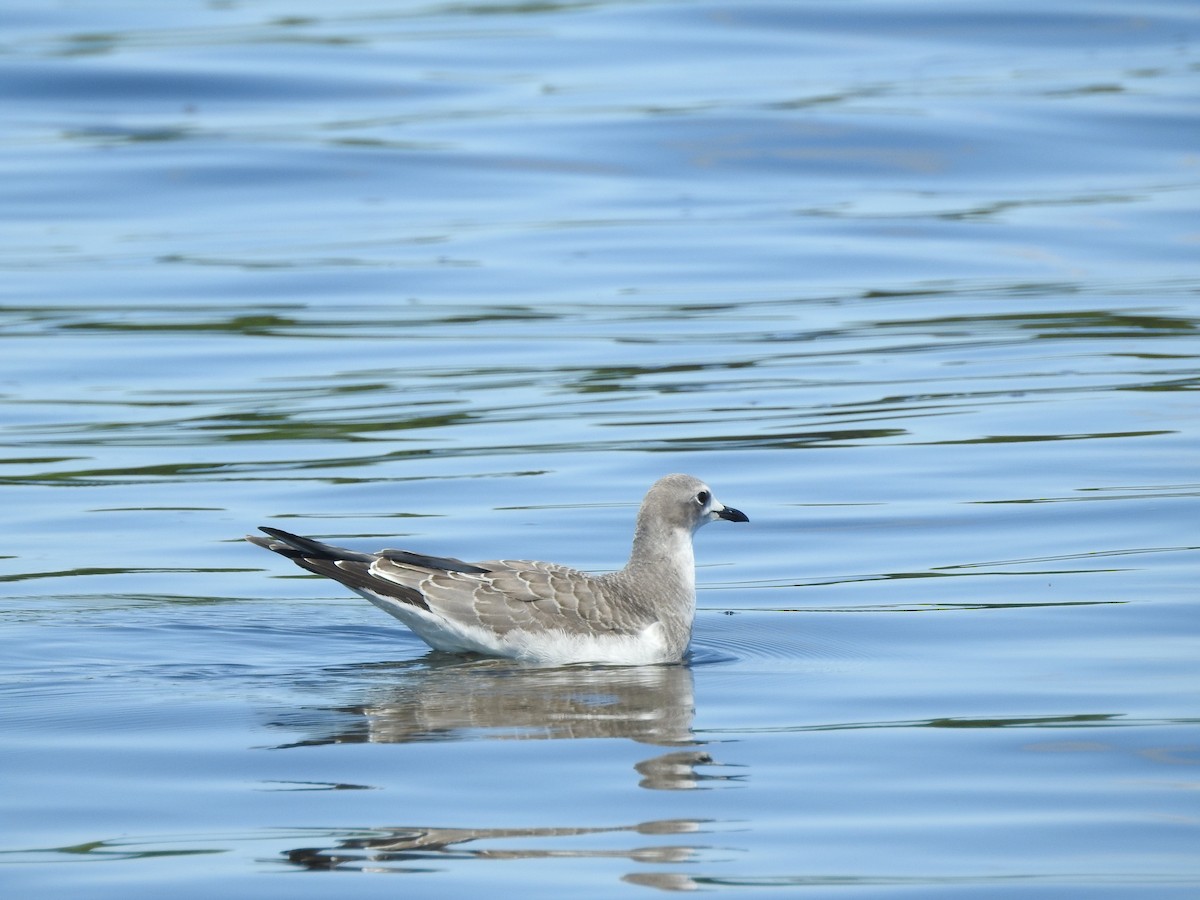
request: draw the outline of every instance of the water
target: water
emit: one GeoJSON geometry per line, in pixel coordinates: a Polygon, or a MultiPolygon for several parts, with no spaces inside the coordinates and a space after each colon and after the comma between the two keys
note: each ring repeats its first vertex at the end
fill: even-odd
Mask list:
{"type": "Polygon", "coordinates": [[[736,896],[1192,897],[1200,886],[1198,560],[1197,70],[1200,23],[1191,3],[970,4],[794,3],[322,4],[298,2],[10,4],[0,42],[0,337],[1,757],[0,880],[6,896],[395,896],[621,896],[695,888],[736,896]],[[366,603],[239,540],[261,522],[368,548],[400,546],[470,558],[525,554],[603,571],[623,562],[634,507],[650,481],[669,470],[696,473],[753,522],[705,528],[697,538],[699,607],[692,658],[680,667],[538,669],[437,655],[366,603]]]}

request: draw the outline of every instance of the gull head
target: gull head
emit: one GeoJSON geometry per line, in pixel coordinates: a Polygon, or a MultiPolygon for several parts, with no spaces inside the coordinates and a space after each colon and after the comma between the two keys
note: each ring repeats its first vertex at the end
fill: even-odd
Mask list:
{"type": "Polygon", "coordinates": [[[683,529],[690,533],[711,521],[722,519],[733,522],[749,522],[748,517],[739,510],[725,505],[718,501],[707,484],[691,475],[671,474],[661,478],[653,484],[642,503],[642,512],[659,518],[666,524],[683,529]]]}

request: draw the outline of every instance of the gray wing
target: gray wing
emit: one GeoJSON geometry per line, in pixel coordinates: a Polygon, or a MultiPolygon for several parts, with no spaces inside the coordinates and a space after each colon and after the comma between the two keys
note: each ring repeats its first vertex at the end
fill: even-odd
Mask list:
{"type": "Polygon", "coordinates": [[[374,578],[419,593],[427,609],[450,620],[476,625],[501,634],[517,629],[532,631],[556,630],[593,635],[600,633],[634,634],[656,620],[650,610],[605,578],[592,576],[568,567],[545,562],[497,560],[471,564],[487,572],[433,571],[380,557],[369,567],[374,578]]]}
{"type": "Polygon", "coordinates": [[[435,614],[449,620],[479,627],[501,634],[517,629],[536,631],[558,630],[583,634],[634,634],[656,620],[653,611],[607,577],[595,577],[568,567],[545,562],[497,560],[470,564],[454,558],[428,556],[402,550],[385,550],[370,554],[337,547],[274,528],[261,528],[270,537],[248,536],[249,541],[286,557],[308,571],[331,578],[348,587],[435,614]]]}

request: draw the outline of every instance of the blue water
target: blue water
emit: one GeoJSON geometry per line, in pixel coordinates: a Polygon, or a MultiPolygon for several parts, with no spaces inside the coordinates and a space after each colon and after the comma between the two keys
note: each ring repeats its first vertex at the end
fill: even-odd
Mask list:
{"type": "Polygon", "coordinates": [[[1194,897],[1200,888],[1200,607],[1200,417],[1198,14],[1191,3],[805,3],[139,3],[100,4],[8,4],[0,47],[0,635],[0,887],[6,897],[425,896],[613,897],[692,888],[733,896],[1194,897]],[[682,667],[540,669],[439,655],[363,601],[240,540],[261,523],[368,549],[394,545],[470,559],[527,555],[601,571],[623,564],[636,505],[651,481],[670,470],[698,474],[751,525],[714,524],[697,535],[699,606],[692,655],[682,667]]]}

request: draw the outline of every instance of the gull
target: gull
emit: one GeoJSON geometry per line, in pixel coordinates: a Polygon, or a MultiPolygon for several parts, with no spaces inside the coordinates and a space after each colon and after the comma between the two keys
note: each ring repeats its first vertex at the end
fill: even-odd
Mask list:
{"type": "Polygon", "coordinates": [[[562,565],[541,561],[495,560],[469,563],[462,560],[391,549],[368,553],[340,548],[271,527],[259,528],[268,536],[248,535],[248,541],[288,558],[302,568],[338,581],[402,622],[435,650],[511,658],[538,664],[561,665],[579,663],[634,665],[680,662],[687,650],[695,612],[695,569],[692,539],[696,530],[711,521],[749,522],[747,515],[718,501],[704,482],[690,475],[672,474],[658,479],[646,493],[638,512],[630,557],[623,569],[596,576],[562,565]]]}

